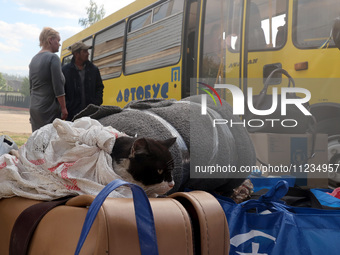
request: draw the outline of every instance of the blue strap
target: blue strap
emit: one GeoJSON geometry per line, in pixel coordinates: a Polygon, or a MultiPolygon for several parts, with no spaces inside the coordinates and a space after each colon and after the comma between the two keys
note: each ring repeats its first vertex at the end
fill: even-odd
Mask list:
{"type": "Polygon", "coordinates": [[[78,243],[76,250],[75,255],[79,254],[82,247],[94,221],[99,210],[101,206],[109,194],[117,188],[123,185],[128,186],[131,188],[133,195],[133,199],[138,233],[141,252],[142,255],[158,255],[158,249],[157,240],[153,215],[151,207],[148,199],[143,189],[137,185],[133,184],[117,179],[108,184],[96,197],[89,208],[78,243]]]}
{"type": "Polygon", "coordinates": [[[276,185],[271,188],[266,194],[262,195],[259,199],[259,201],[268,202],[279,202],[281,198],[285,196],[287,193],[289,189],[289,185],[287,181],[283,180],[279,180],[276,185]]]}

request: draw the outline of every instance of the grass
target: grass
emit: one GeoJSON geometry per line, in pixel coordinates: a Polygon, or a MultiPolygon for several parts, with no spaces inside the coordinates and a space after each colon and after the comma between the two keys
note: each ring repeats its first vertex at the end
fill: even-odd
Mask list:
{"type": "Polygon", "coordinates": [[[20,133],[4,132],[0,132],[0,135],[6,135],[8,136],[16,143],[18,147],[22,146],[25,142],[26,144],[27,139],[29,138],[31,134],[24,133],[20,133]]]}

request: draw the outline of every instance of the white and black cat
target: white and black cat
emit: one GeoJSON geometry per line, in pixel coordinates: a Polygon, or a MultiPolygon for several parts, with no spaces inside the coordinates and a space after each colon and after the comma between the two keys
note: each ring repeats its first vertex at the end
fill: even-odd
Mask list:
{"type": "Polygon", "coordinates": [[[116,141],[111,154],[113,161],[113,169],[118,174],[126,181],[138,184],[140,186],[144,189],[146,193],[149,197],[153,197],[164,194],[172,188],[174,187],[174,183],[172,175],[172,171],[174,167],[174,162],[171,154],[169,150],[176,140],[176,138],[171,138],[161,141],[148,138],[142,138],[120,137],[116,141]]]}

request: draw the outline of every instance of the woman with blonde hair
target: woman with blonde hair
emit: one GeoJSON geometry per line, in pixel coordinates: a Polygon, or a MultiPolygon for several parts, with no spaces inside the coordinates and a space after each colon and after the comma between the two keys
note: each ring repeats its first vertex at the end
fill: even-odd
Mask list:
{"type": "Polygon", "coordinates": [[[59,51],[60,43],[60,36],[58,32],[52,28],[44,27],[39,37],[41,50],[33,57],[29,66],[30,96],[30,120],[32,128],[32,132],[47,124],[52,123],[54,119],[59,118],[64,120],[67,118],[68,114],[65,101],[65,92],[64,87],[65,79],[61,70],[61,65],[60,58],[55,53],[59,51]]]}

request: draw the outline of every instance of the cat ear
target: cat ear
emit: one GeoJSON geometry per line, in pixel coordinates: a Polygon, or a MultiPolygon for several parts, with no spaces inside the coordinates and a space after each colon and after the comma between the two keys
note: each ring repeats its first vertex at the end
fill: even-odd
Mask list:
{"type": "Polygon", "coordinates": [[[162,144],[168,148],[169,148],[175,143],[177,138],[175,137],[173,137],[168,139],[160,142],[162,143],[162,144]]]}
{"type": "Polygon", "coordinates": [[[135,141],[132,146],[131,151],[131,152],[130,156],[133,157],[137,154],[147,154],[149,153],[148,144],[145,138],[140,138],[136,140],[135,141]]]}

